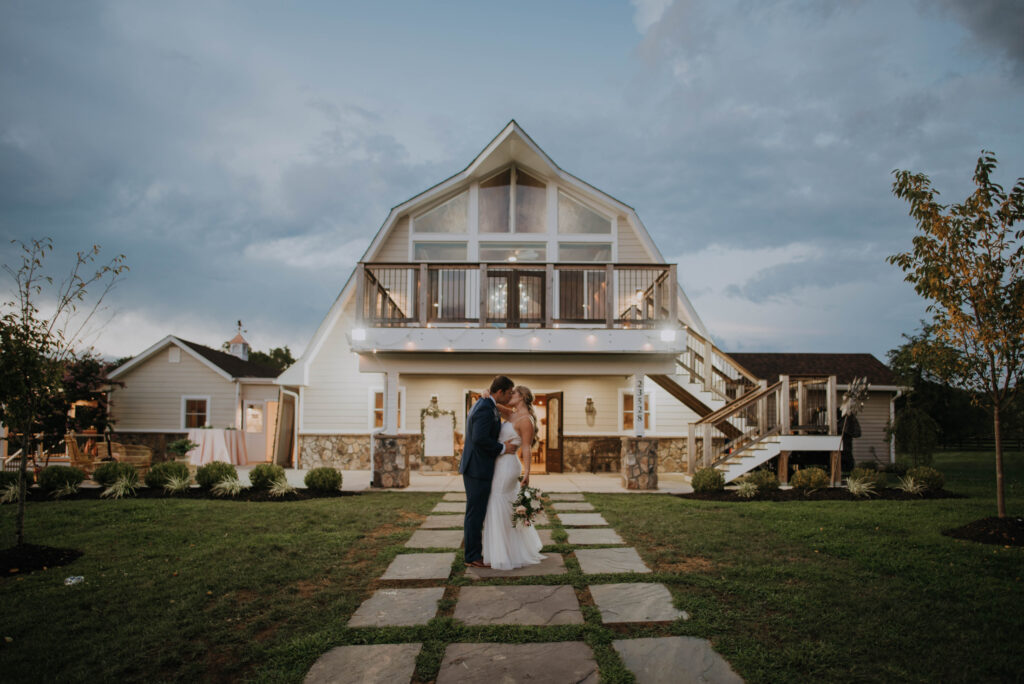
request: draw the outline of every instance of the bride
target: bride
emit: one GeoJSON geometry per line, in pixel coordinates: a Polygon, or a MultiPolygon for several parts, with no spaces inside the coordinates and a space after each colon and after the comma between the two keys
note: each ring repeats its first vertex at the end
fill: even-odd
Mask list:
{"type": "Polygon", "coordinates": [[[532,404],[534,398],[530,388],[520,385],[515,387],[508,405],[497,405],[506,422],[502,423],[498,439],[502,442],[511,442],[519,447],[516,451],[503,454],[496,459],[490,496],[488,500],[482,540],[484,562],[495,569],[507,570],[540,563],[545,557],[539,553],[543,545],[534,526],[512,526],[513,503],[519,491],[519,476],[523,475],[522,486],[529,485],[531,452],[536,440],[537,424],[532,404]],[[522,464],[517,453],[522,455],[522,464]]]}

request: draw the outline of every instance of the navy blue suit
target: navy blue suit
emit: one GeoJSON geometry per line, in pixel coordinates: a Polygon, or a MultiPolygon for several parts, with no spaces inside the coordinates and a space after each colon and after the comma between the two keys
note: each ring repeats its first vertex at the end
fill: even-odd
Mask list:
{"type": "Polygon", "coordinates": [[[501,423],[497,408],[492,398],[481,398],[472,408],[466,420],[465,443],[459,469],[463,477],[467,500],[464,527],[465,562],[482,561],[482,531],[496,458],[505,450],[502,443],[498,441],[501,423]]]}

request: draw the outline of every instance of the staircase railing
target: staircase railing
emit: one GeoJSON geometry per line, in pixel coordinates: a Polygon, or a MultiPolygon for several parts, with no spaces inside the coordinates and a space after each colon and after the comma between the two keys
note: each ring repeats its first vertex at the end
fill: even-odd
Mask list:
{"type": "Polygon", "coordinates": [[[759,387],[758,379],[710,341],[691,329],[686,329],[686,349],[677,359],[677,363],[691,383],[702,385],[704,389],[724,401],[729,402],[740,398],[759,387]]]}

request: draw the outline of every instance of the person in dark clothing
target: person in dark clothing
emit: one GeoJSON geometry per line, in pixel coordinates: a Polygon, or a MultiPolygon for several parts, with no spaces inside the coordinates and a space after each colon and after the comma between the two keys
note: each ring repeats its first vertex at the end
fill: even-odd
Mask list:
{"type": "Polygon", "coordinates": [[[854,460],[852,448],[853,439],[861,437],[861,429],[856,415],[843,416],[840,410],[838,426],[839,432],[842,437],[841,458],[841,469],[847,471],[854,469],[854,460]]]}

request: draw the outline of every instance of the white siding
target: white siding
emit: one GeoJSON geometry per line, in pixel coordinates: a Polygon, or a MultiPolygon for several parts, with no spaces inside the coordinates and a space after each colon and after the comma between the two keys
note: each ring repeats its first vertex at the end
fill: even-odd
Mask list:
{"type": "Polygon", "coordinates": [[[689,423],[696,422],[699,418],[694,412],[652,381],[648,379],[645,384],[646,391],[653,396],[655,425],[654,430],[648,433],[652,436],[677,437],[687,437],[689,423]]]}
{"type": "Polygon", "coordinates": [[[619,217],[617,222],[618,242],[618,262],[623,263],[650,263],[652,260],[644,248],[635,231],[627,219],[623,217],[619,217]]]}
{"type": "Polygon", "coordinates": [[[861,437],[853,440],[853,453],[855,461],[874,460],[887,463],[889,459],[889,442],[885,434],[885,428],[889,418],[889,405],[893,392],[870,392],[858,417],[861,430],[861,437]]]}
{"type": "Polygon", "coordinates": [[[409,261],[409,242],[410,220],[408,215],[398,219],[392,227],[391,231],[373,261],[383,263],[405,263],[409,261]]]}
{"type": "Polygon", "coordinates": [[[141,431],[182,431],[182,395],[209,396],[208,423],[217,428],[236,427],[235,385],[182,349],[179,363],[169,363],[168,349],[164,348],[120,378],[126,386],[116,388],[111,397],[111,413],[115,421],[114,428],[120,432],[141,431]]]}

